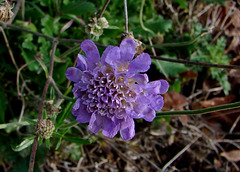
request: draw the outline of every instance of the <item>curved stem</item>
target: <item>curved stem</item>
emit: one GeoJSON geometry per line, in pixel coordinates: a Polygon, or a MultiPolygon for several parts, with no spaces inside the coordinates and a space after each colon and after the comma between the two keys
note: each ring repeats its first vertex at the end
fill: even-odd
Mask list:
{"type": "Polygon", "coordinates": [[[234,103],[226,104],[212,107],[203,109],[195,110],[178,111],[169,111],[157,112],[157,117],[155,118],[159,118],[163,116],[168,116],[173,115],[171,116],[182,115],[200,115],[209,113],[214,112],[225,110],[228,110],[238,108],[240,107],[240,102],[236,102],[234,103]]]}
{"type": "Polygon", "coordinates": [[[143,18],[143,9],[145,2],[145,0],[142,0],[142,2],[139,16],[140,22],[142,29],[152,34],[153,35],[155,35],[155,33],[151,30],[150,29],[145,27],[143,21],[142,16],[143,18]]]}

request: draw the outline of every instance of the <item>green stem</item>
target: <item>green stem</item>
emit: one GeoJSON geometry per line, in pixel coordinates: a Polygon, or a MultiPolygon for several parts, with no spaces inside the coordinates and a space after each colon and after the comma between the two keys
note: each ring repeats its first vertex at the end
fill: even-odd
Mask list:
{"type": "Polygon", "coordinates": [[[171,116],[182,115],[200,115],[209,113],[214,112],[225,110],[228,110],[238,108],[240,107],[240,102],[236,102],[234,103],[226,104],[212,107],[203,109],[195,110],[178,111],[169,111],[157,112],[157,117],[155,118],[159,118],[163,116],[168,116],[173,115],[171,116]]]}
{"type": "Polygon", "coordinates": [[[66,57],[68,55],[80,49],[80,45],[77,45],[69,49],[60,55],[59,58],[62,59],[66,57]]]}
{"type": "Polygon", "coordinates": [[[210,32],[207,32],[209,31],[205,32],[204,32],[199,35],[193,39],[189,41],[174,43],[165,43],[153,45],[146,45],[147,48],[151,48],[152,47],[160,49],[163,48],[171,48],[180,47],[184,47],[189,46],[195,43],[201,38],[210,32]]]}
{"type": "Polygon", "coordinates": [[[141,8],[140,11],[140,15],[139,16],[140,22],[142,29],[152,34],[153,35],[155,35],[155,33],[151,30],[150,29],[145,27],[143,21],[142,16],[143,18],[143,9],[145,2],[145,0],[142,0],[141,8]]]}

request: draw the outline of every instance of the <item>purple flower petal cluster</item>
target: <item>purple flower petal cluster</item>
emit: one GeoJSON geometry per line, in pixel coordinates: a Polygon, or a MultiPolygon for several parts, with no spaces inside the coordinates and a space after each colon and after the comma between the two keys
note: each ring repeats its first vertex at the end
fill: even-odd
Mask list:
{"type": "Polygon", "coordinates": [[[164,103],[163,98],[160,94],[163,94],[167,92],[169,86],[168,82],[164,80],[160,80],[149,82],[147,74],[142,74],[142,72],[146,72],[150,67],[151,61],[150,57],[147,53],[143,53],[134,58],[136,45],[134,40],[127,38],[121,42],[120,47],[112,46],[108,46],[103,53],[101,58],[98,50],[95,44],[90,40],[83,41],[80,48],[85,52],[86,58],[82,55],[78,53],[78,59],[76,67],[71,67],[67,69],[66,76],[69,80],[74,82],[74,86],[73,91],[74,95],[77,99],[73,107],[72,112],[76,119],[80,123],[85,123],[89,122],[88,129],[94,133],[98,132],[102,127],[102,135],[112,138],[120,131],[121,137],[125,140],[129,140],[133,138],[135,134],[135,124],[133,119],[137,119],[142,118],[150,122],[155,118],[156,112],[162,109],[164,103]]]}

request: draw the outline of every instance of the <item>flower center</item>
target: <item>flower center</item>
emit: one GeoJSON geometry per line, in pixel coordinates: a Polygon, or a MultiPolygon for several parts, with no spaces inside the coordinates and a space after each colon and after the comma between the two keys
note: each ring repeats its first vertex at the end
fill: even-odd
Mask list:
{"type": "Polygon", "coordinates": [[[124,118],[124,115],[126,111],[132,107],[132,103],[136,98],[136,93],[129,88],[128,84],[125,80],[124,76],[116,76],[111,69],[108,69],[104,71],[97,71],[93,77],[93,74],[90,80],[91,81],[87,81],[87,89],[81,99],[82,99],[83,104],[87,106],[87,111],[90,113],[97,113],[102,116],[107,116],[111,118],[115,116],[116,117],[120,119],[124,118]]]}

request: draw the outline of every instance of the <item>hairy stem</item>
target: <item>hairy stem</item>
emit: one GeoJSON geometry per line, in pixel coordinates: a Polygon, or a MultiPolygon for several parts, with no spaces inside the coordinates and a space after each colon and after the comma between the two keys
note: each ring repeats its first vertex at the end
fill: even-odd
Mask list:
{"type": "Polygon", "coordinates": [[[97,17],[97,18],[101,18],[108,5],[110,1],[111,0],[106,0],[104,5],[101,11],[97,17]]]}
{"type": "MultiPolygon", "coordinates": [[[[37,125],[38,125],[42,118],[44,105],[45,100],[48,88],[51,81],[52,76],[53,72],[54,60],[55,53],[57,46],[58,42],[54,37],[53,43],[52,52],[50,61],[49,74],[47,81],[46,80],[42,95],[41,103],[39,112],[37,125]]],[[[31,154],[29,165],[29,172],[33,172],[35,160],[35,157],[37,148],[38,140],[38,135],[34,140],[34,141],[31,154]]]]}
{"type": "Polygon", "coordinates": [[[124,7],[125,21],[125,33],[126,33],[130,32],[128,30],[128,13],[127,4],[127,0],[124,0],[124,7]]]}

